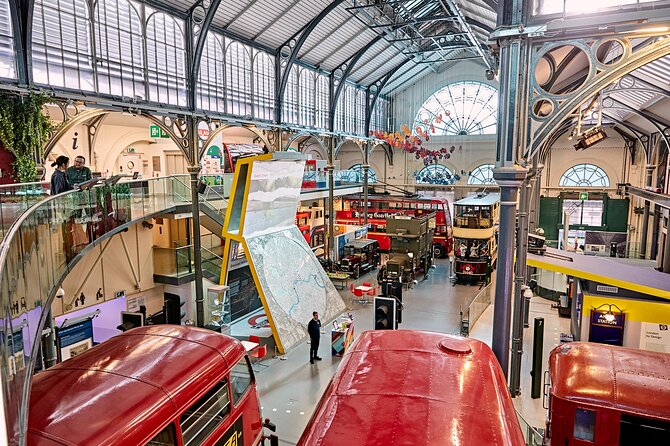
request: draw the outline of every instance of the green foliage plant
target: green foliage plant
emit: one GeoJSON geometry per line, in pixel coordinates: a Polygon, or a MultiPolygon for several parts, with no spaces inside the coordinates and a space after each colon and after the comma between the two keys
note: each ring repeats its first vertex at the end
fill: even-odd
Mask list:
{"type": "Polygon", "coordinates": [[[45,145],[48,140],[50,132],[53,128],[53,124],[43,112],[44,105],[49,101],[49,97],[40,93],[32,93],[22,96],[0,92],[0,144],[14,155],[15,159],[13,165],[16,178],[21,182],[33,182],[37,173],[36,155],[42,158],[45,145]]]}

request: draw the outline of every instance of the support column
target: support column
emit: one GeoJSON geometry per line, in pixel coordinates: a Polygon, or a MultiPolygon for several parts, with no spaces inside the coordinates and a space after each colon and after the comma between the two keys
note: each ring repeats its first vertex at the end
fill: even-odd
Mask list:
{"type": "Polygon", "coordinates": [[[204,327],[204,305],[203,282],[201,250],[201,238],[199,209],[198,176],[200,169],[200,165],[188,166],[188,171],[190,175],[192,207],[192,218],[193,222],[192,229],[193,241],[192,239],[195,278],[195,292],[196,314],[196,326],[200,327],[204,327]]]}
{"type": "Polygon", "coordinates": [[[528,220],[532,189],[531,179],[527,178],[521,187],[520,191],[517,224],[516,257],[514,288],[514,304],[512,333],[511,364],[509,382],[510,394],[514,397],[520,394],[520,381],[523,340],[524,306],[523,287],[526,281],[526,268],[528,229],[528,220]]]}
{"type": "MultiPolygon", "coordinates": [[[[496,167],[493,172],[494,178],[500,187],[501,199],[500,208],[500,221],[496,275],[492,348],[500,364],[506,379],[508,376],[514,255],[514,247],[516,220],[516,207],[518,190],[526,176],[526,170],[517,164],[528,141],[528,115],[529,111],[527,93],[529,54],[526,43],[521,36],[497,39],[500,46],[500,84],[497,132],[497,144],[496,167]]],[[[522,23],[525,0],[504,0],[499,3],[498,16],[499,24],[513,28],[522,23]]]]}
{"type": "Polygon", "coordinates": [[[508,376],[508,365],[510,342],[511,308],[512,298],[515,235],[517,195],[520,187],[526,175],[526,170],[517,166],[494,168],[494,178],[500,187],[501,198],[500,205],[500,224],[498,244],[498,254],[496,275],[492,348],[506,377],[508,376]]]}
{"type": "Polygon", "coordinates": [[[369,174],[369,144],[367,141],[365,144],[365,157],[363,167],[364,176],[363,180],[364,202],[364,224],[367,228],[368,220],[368,211],[369,203],[368,196],[369,174]]]}
{"type": "Polygon", "coordinates": [[[326,167],[328,178],[328,224],[327,228],[328,232],[328,247],[326,251],[326,258],[329,260],[333,260],[331,253],[334,254],[334,213],[335,215],[334,206],[334,162],[335,140],[331,135],[330,140],[330,150],[328,154],[328,164],[326,167]]]}
{"type": "Polygon", "coordinates": [[[652,231],[650,253],[649,258],[652,260],[656,260],[658,252],[659,235],[660,223],[660,210],[658,206],[654,205],[653,217],[652,224],[652,231]]]}
{"type": "MultiPolygon", "coordinates": [[[[648,231],[650,212],[650,201],[646,200],[644,202],[644,208],[642,225],[641,234],[641,244],[639,252],[640,259],[646,259],[647,247],[648,231]]],[[[646,175],[645,186],[649,187],[652,186],[653,178],[653,173],[656,167],[652,165],[646,165],[646,175]]]]}

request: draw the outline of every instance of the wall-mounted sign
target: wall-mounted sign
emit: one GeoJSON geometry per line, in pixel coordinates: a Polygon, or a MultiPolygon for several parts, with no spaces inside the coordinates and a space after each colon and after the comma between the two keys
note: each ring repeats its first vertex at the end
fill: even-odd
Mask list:
{"type": "Polygon", "coordinates": [[[153,138],[169,138],[169,135],[158,126],[156,125],[151,125],[150,128],[150,137],[153,138]]]}
{"type": "Polygon", "coordinates": [[[589,342],[596,342],[605,344],[622,346],[624,333],[625,315],[622,313],[618,314],[614,314],[603,311],[592,310],[590,322],[589,342]]]}
{"type": "Polygon", "coordinates": [[[646,350],[668,353],[670,350],[670,332],[668,324],[663,324],[643,322],[642,325],[642,334],[640,340],[640,348],[646,350]]]}
{"type": "Polygon", "coordinates": [[[120,298],[125,297],[125,290],[123,290],[115,292],[115,298],[120,298]]]}
{"type": "Polygon", "coordinates": [[[146,300],[145,296],[134,296],[132,297],[128,297],[127,300],[127,311],[132,312],[139,312],[140,310],[140,306],[146,306],[146,300]]]}
{"type": "Polygon", "coordinates": [[[585,201],[588,200],[588,192],[580,192],[579,195],[579,200],[585,201]]]}

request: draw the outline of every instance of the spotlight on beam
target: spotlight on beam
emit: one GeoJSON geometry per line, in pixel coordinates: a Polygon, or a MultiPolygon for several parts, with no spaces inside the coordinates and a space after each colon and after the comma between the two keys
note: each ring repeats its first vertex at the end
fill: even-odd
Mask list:
{"type": "Polygon", "coordinates": [[[574,146],[575,150],[584,150],[606,139],[607,135],[601,127],[593,127],[582,134],[578,136],[578,142],[574,146]]]}

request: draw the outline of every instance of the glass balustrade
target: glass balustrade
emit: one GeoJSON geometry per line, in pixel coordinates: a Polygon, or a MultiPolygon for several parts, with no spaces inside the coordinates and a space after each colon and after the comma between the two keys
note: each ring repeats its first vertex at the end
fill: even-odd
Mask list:
{"type": "Polygon", "coordinates": [[[0,353],[3,371],[3,400],[10,444],[25,434],[29,391],[41,334],[53,297],[61,282],[84,253],[98,242],[143,219],[147,219],[190,201],[190,191],[186,176],[146,179],[114,184],[108,182],[83,191],[72,191],[61,195],[44,198],[19,216],[12,227],[5,232],[0,249],[0,310],[2,314],[0,353]]]}
{"type": "Polygon", "coordinates": [[[188,276],[194,272],[193,265],[193,245],[187,245],[176,248],[169,248],[153,247],[153,256],[154,274],[156,275],[173,277],[179,279],[188,276]]]}
{"type": "Polygon", "coordinates": [[[50,184],[47,182],[38,182],[34,183],[25,183],[4,185],[0,185],[0,237],[2,239],[11,226],[20,216],[24,212],[36,203],[41,201],[49,196],[49,190],[50,184]]]}

